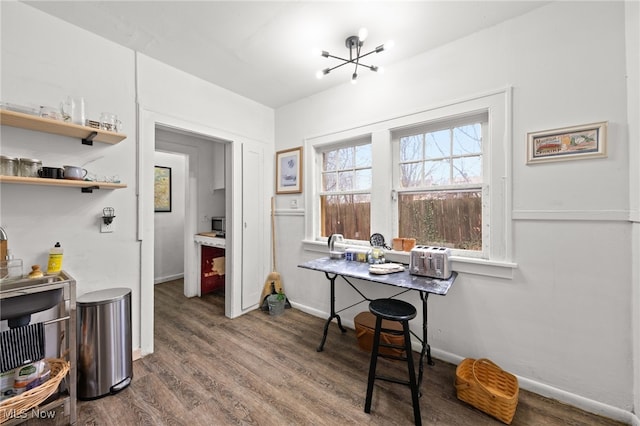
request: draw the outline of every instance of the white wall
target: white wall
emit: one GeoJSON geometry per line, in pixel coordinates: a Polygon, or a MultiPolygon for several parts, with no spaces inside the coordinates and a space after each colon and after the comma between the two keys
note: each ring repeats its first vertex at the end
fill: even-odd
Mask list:
{"type": "Polygon", "coordinates": [[[1,2],[1,74],[0,87],[2,100],[15,103],[56,106],[70,94],[85,97],[87,118],[98,119],[102,111],[114,112],[122,120],[127,139],[116,145],[96,143],[91,147],[70,138],[2,126],[0,153],[41,159],[47,166],[84,165],[89,171],[102,175],[117,175],[129,186],[125,189],[95,191],[91,194],[81,193],[79,189],[4,184],[0,186],[0,221],[8,233],[10,246],[17,257],[21,257],[26,265],[46,265],[49,247],[59,240],[65,251],[63,268],[77,280],[77,295],[105,288],[118,287],[132,287],[133,326],[132,335],[133,347],[138,347],[140,339],[140,272],[140,248],[136,238],[136,130],[134,55],[132,51],[81,30],[23,4],[15,2],[1,2]],[[99,221],[104,207],[115,207],[115,233],[99,233],[99,221]]]}
{"type": "MultiPolygon", "coordinates": [[[[95,143],[91,148],[62,137],[2,126],[1,154],[40,158],[48,165],[83,164],[92,161],[86,168],[100,174],[117,174],[128,187],[124,189],[81,194],[79,190],[3,184],[0,190],[0,223],[8,232],[10,246],[17,257],[24,259],[25,265],[45,264],[50,246],[59,240],[65,249],[64,269],[78,280],[78,295],[98,289],[127,286],[132,288],[133,346],[147,353],[153,349],[153,184],[153,155],[155,148],[155,122],[142,120],[149,117],[159,118],[198,133],[234,142],[232,158],[239,159],[242,143],[264,144],[266,152],[272,153],[274,140],[274,115],[273,110],[160,63],[18,2],[1,2],[1,99],[6,102],[55,106],[68,95],[85,96],[88,118],[97,118],[102,111],[114,112],[122,119],[127,139],[116,146],[95,143]],[[116,233],[99,234],[99,216],[107,205],[116,208],[116,233]],[[136,172],[141,163],[148,167],[136,172]],[[142,118],[136,123],[137,113],[142,118]]],[[[240,189],[242,165],[236,164],[231,172],[240,189]]],[[[239,243],[234,249],[237,253],[235,268],[241,268],[239,243]]],[[[240,302],[237,296],[235,315],[241,314],[240,302]]],[[[241,213],[241,203],[235,200],[235,211],[241,213]]],[[[265,223],[268,223],[268,212],[264,211],[265,223]]],[[[236,234],[241,235],[240,220],[236,234]]]]}
{"type": "Polygon", "coordinates": [[[171,168],[171,212],[155,212],[154,219],[154,283],[159,283],[181,278],[184,274],[184,223],[185,219],[186,159],[184,155],[165,152],[155,151],[155,165],[171,168]]]}
{"type": "Polygon", "coordinates": [[[630,217],[633,224],[632,239],[633,237],[632,258],[636,260],[633,264],[632,273],[632,284],[633,288],[632,295],[633,316],[632,333],[634,368],[633,372],[634,382],[634,411],[636,415],[635,424],[640,426],[640,262],[636,261],[640,258],[640,118],[640,2],[626,2],[626,23],[625,28],[626,32],[627,70],[627,96],[630,148],[629,152],[630,178],[630,217]]]}
{"type": "MultiPolygon", "coordinates": [[[[625,75],[625,5],[621,2],[564,2],[549,4],[530,13],[386,69],[385,76],[369,75],[355,86],[348,84],[348,73],[333,75],[329,78],[344,78],[346,84],[276,110],[277,150],[302,145],[306,138],[331,133],[435,107],[509,86],[513,87],[513,138],[512,142],[513,232],[514,261],[519,265],[510,280],[462,273],[447,296],[430,298],[429,310],[430,342],[436,355],[455,361],[465,357],[488,357],[521,377],[521,386],[627,420],[633,405],[633,368],[631,339],[631,226],[629,222],[629,151],[625,75]],[[609,121],[609,158],[526,166],[526,132],[596,122],[609,121]]],[[[329,309],[329,287],[324,276],[295,266],[321,254],[302,250],[305,211],[287,210],[293,198],[304,209],[303,198],[298,195],[277,196],[278,227],[288,229],[287,243],[278,243],[279,267],[288,296],[305,310],[326,316],[329,309]]],[[[357,299],[353,292],[338,285],[339,306],[347,306],[357,299]]],[[[343,313],[343,321],[350,323],[356,313],[367,308],[364,304],[343,313]]],[[[369,284],[361,284],[366,291],[379,297],[386,292],[369,284]]]]}

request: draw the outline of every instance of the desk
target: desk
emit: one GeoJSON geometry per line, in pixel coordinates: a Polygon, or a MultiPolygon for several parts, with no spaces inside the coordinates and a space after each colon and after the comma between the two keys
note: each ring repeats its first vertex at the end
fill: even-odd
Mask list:
{"type": "Polygon", "coordinates": [[[423,370],[423,360],[426,352],[428,365],[433,365],[427,331],[427,303],[429,294],[446,295],[457,276],[457,272],[453,272],[450,278],[444,280],[408,274],[408,267],[402,272],[380,275],[368,273],[370,264],[326,257],[305,262],[297,267],[324,272],[326,277],[330,281],[331,299],[331,313],[325,324],[323,336],[317,351],[322,352],[326,341],[329,325],[335,317],[337,324],[343,334],[347,331],[342,325],[338,313],[365,301],[372,301],[350,282],[348,278],[354,278],[401,288],[404,289],[390,297],[395,297],[412,290],[418,291],[422,300],[423,326],[423,334],[422,338],[412,333],[422,344],[419,366],[419,374],[418,385],[422,382],[423,370]],[[338,311],[335,310],[335,281],[339,275],[364,299],[338,311]]]}

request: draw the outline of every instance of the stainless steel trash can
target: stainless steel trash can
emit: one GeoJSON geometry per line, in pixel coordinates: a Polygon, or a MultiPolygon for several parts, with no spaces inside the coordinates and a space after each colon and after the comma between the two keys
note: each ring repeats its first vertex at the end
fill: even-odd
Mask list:
{"type": "Polygon", "coordinates": [[[76,303],[77,307],[78,375],[77,395],[79,399],[86,400],[99,398],[110,394],[114,394],[127,387],[133,378],[132,359],[131,315],[131,290],[127,288],[113,288],[87,293],[77,298],[76,303]]]}

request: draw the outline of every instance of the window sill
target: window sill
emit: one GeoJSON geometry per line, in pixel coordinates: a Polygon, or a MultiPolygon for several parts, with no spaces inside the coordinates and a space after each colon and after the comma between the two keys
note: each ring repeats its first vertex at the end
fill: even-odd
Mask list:
{"type": "MultiPolygon", "coordinates": [[[[515,263],[504,261],[496,261],[484,259],[455,256],[450,257],[452,269],[460,274],[469,274],[485,276],[504,279],[513,279],[513,270],[519,266],[515,263]]],[[[307,240],[303,240],[302,244],[305,251],[318,253],[323,256],[328,255],[327,243],[323,241],[307,240]]],[[[408,252],[388,251],[385,254],[386,259],[391,261],[405,264],[409,264],[410,256],[408,252]]],[[[358,247],[355,244],[349,246],[358,247]]],[[[368,247],[367,244],[362,246],[368,247]]]]}

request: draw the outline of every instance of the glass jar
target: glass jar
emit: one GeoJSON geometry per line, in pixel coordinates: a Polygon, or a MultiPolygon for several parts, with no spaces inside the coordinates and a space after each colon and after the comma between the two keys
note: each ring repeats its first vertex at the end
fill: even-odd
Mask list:
{"type": "Polygon", "coordinates": [[[38,177],[38,171],[42,166],[42,161],[35,159],[24,158],[20,158],[19,175],[23,177],[38,177]]]}
{"type": "Polygon", "coordinates": [[[18,176],[18,159],[16,158],[3,155],[0,155],[0,175],[9,176],[18,176]]]}

